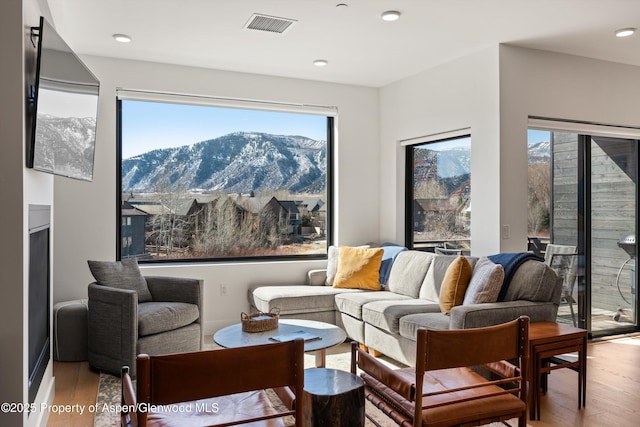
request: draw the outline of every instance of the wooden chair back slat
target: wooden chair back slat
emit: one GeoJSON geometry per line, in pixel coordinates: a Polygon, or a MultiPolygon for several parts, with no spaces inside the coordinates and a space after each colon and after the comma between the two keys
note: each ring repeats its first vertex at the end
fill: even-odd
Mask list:
{"type": "Polygon", "coordinates": [[[523,316],[515,320],[499,325],[476,329],[436,331],[420,329],[417,333],[416,367],[412,369],[407,368],[397,372],[387,367],[352,344],[352,373],[361,368],[365,382],[365,396],[380,410],[401,426],[421,427],[431,425],[428,419],[436,414],[446,414],[447,420],[453,424],[476,425],[518,417],[520,426],[526,425],[527,380],[528,376],[529,352],[528,337],[529,317],[523,316]],[[488,378],[478,374],[478,369],[486,370],[488,378]],[[502,407],[506,397],[509,406],[502,407]]]}
{"type": "MultiPolygon", "coordinates": [[[[139,355],[137,359],[137,401],[153,405],[165,405],[181,402],[186,402],[269,388],[290,387],[295,397],[295,410],[273,415],[250,414],[255,416],[243,422],[262,420],[294,414],[297,420],[301,419],[302,409],[302,392],[304,385],[303,357],[304,353],[304,341],[300,339],[289,342],[253,346],[158,356],[139,355]]],[[[146,413],[138,412],[139,425],[144,426],[146,422],[146,413]]]]}

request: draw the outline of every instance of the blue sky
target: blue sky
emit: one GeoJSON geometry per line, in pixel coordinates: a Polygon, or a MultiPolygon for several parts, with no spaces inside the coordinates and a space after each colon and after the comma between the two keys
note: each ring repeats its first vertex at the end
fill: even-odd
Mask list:
{"type": "Polygon", "coordinates": [[[539,130],[535,130],[529,129],[528,132],[528,143],[531,144],[541,142],[550,142],[550,138],[551,132],[549,131],[539,130]]]}
{"type": "Polygon", "coordinates": [[[268,111],[213,107],[138,101],[122,101],[122,157],[125,159],[154,149],[184,146],[225,135],[236,131],[261,132],[283,135],[299,135],[318,140],[326,140],[326,116],[274,112],[268,111]]]}

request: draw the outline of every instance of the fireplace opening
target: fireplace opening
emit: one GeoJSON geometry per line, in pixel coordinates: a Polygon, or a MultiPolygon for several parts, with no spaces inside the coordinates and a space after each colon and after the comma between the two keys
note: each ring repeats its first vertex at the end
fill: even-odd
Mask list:
{"type": "Polygon", "coordinates": [[[50,228],[50,207],[45,205],[29,205],[29,260],[28,333],[28,391],[29,403],[33,403],[43,378],[47,366],[50,360],[50,228]]]}

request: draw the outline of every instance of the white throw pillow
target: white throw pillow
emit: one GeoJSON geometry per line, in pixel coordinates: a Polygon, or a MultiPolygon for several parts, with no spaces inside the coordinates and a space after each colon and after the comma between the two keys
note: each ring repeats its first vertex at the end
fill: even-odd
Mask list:
{"type": "Polygon", "coordinates": [[[504,280],[504,269],[502,265],[494,263],[486,257],[480,257],[474,268],[473,273],[464,297],[463,305],[496,302],[504,280]]]}

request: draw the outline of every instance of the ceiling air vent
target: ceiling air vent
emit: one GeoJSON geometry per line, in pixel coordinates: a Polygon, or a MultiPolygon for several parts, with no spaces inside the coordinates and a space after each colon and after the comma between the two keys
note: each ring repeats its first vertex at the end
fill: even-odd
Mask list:
{"type": "Polygon", "coordinates": [[[268,32],[282,34],[293,24],[298,21],[290,19],[257,14],[253,14],[247,23],[244,28],[248,29],[268,32]]]}

